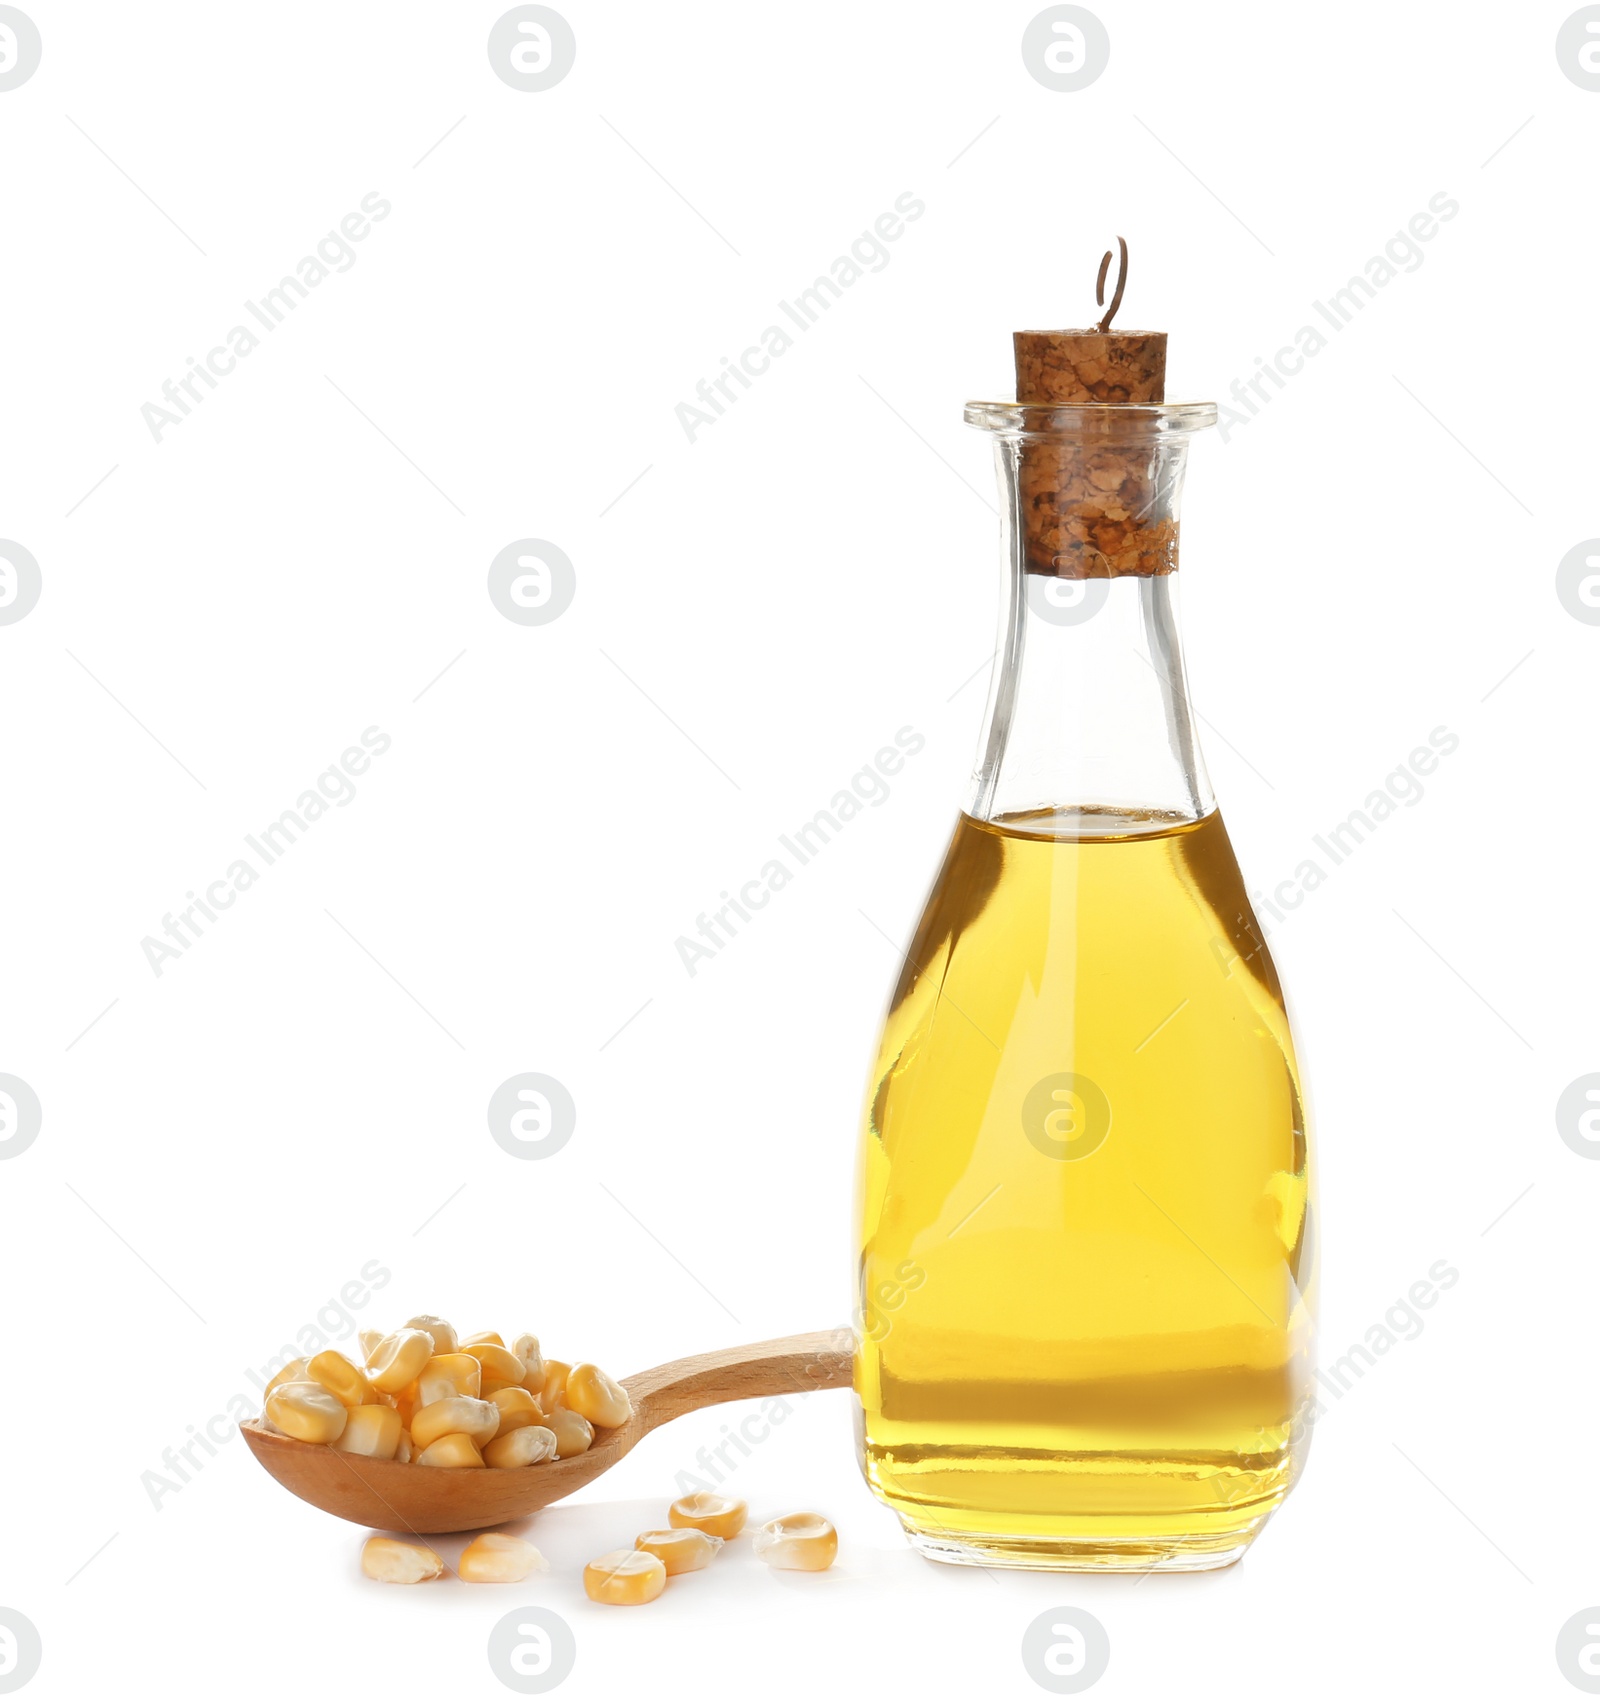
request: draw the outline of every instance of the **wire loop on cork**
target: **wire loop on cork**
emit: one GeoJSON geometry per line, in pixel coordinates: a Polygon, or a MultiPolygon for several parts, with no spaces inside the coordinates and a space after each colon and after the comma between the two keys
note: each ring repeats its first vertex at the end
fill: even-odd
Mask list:
{"type": "MultiPolygon", "coordinates": [[[[1119,235],[1117,239],[1119,250],[1119,269],[1114,293],[1110,304],[1094,329],[1104,334],[1109,331],[1112,320],[1121,304],[1126,283],[1128,268],[1128,248],[1125,239],[1119,235]]],[[[1112,256],[1111,250],[1107,250],[1100,264],[1096,285],[1096,305],[1105,306],[1104,287],[1112,256]]]]}

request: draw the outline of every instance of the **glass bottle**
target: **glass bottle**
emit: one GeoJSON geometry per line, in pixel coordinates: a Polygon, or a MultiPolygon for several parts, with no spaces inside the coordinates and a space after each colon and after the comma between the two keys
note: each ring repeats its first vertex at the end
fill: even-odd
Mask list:
{"type": "Polygon", "coordinates": [[[994,438],[1001,496],[1005,603],[977,775],[894,991],[868,1093],[860,1168],[857,1386],[863,1473],[925,1555],[956,1562],[1065,1569],[1207,1569],[1237,1560],[1288,1491],[1304,1459],[1311,1406],[1313,1248],[1306,1120],[1282,993],[1206,777],[1186,686],[1176,607],[1178,503],[1189,437],[1215,422],[1215,406],[969,404],[965,419],[994,438]]]}

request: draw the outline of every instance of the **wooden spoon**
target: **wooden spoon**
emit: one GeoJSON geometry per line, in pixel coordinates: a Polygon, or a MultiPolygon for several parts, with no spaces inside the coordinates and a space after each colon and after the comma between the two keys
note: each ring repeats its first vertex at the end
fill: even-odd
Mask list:
{"type": "Polygon", "coordinates": [[[687,1357],[623,1379],[633,1406],[632,1418],[614,1430],[597,1430],[594,1444],[584,1454],[520,1468],[443,1468],[376,1460],[289,1438],[248,1419],[239,1427],[256,1459],[285,1489],[334,1516],[373,1528],[428,1533],[469,1531],[516,1519],[574,1493],[615,1464],[653,1429],[694,1409],[734,1400],[787,1395],[850,1385],[852,1338],[850,1330],[825,1330],[687,1357]]]}

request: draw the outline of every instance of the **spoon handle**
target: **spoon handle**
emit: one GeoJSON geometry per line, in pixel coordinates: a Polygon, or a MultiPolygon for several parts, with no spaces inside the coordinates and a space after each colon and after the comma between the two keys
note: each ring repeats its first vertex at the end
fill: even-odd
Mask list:
{"type": "Polygon", "coordinates": [[[789,1336],[738,1347],[707,1352],[673,1361],[623,1379],[645,1431],[693,1410],[733,1400],[788,1395],[851,1385],[854,1338],[848,1327],[789,1336]]]}

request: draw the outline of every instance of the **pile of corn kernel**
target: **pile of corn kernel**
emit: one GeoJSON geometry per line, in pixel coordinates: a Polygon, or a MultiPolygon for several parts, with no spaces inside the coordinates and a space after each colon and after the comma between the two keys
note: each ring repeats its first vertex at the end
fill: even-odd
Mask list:
{"type": "Polygon", "coordinates": [[[491,1331],[459,1339],[453,1326],[439,1317],[415,1316],[391,1335],[361,1331],[362,1365],[334,1348],[288,1363],[265,1390],[265,1418],[272,1427],[291,1438],[374,1459],[427,1466],[516,1468],[574,1456],[590,1448],[596,1429],[618,1428],[633,1414],[628,1392],[596,1366],[543,1358],[537,1336],[522,1333],[508,1349],[501,1335],[491,1331]]]}
{"type": "MultiPolygon", "coordinates": [[[[593,1602],[614,1605],[646,1604],[662,1595],[669,1577],[705,1569],[725,1544],[746,1527],[747,1503],[705,1491],[682,1496],[668,1507],[668,1528],[645,1531],[636,1537],[633,1547],[613,1550],[586,1564],[583,1574],[584,1591],[593,1602]]],[[[800,1512],[769,1521],[753,1533],[752,1550],[773,1569],[821,1571],[832,1565],[837,1553],[837,1534],[830,1521],[818,1514],[800,1512]]],[[[533,1544],[500,1532],[482,1532],[469,1543],[458,1562],[458,1577],[467,1582],[521,1582],[534,1571],[549,1568],[533,1544]]],[[[442,1558],[425,1544],[374,1536],[363,1546],[362,1569],[367,1576],[382,1582],[413,1583],[436,1579],[446,1570],[442,1558]]]]}

